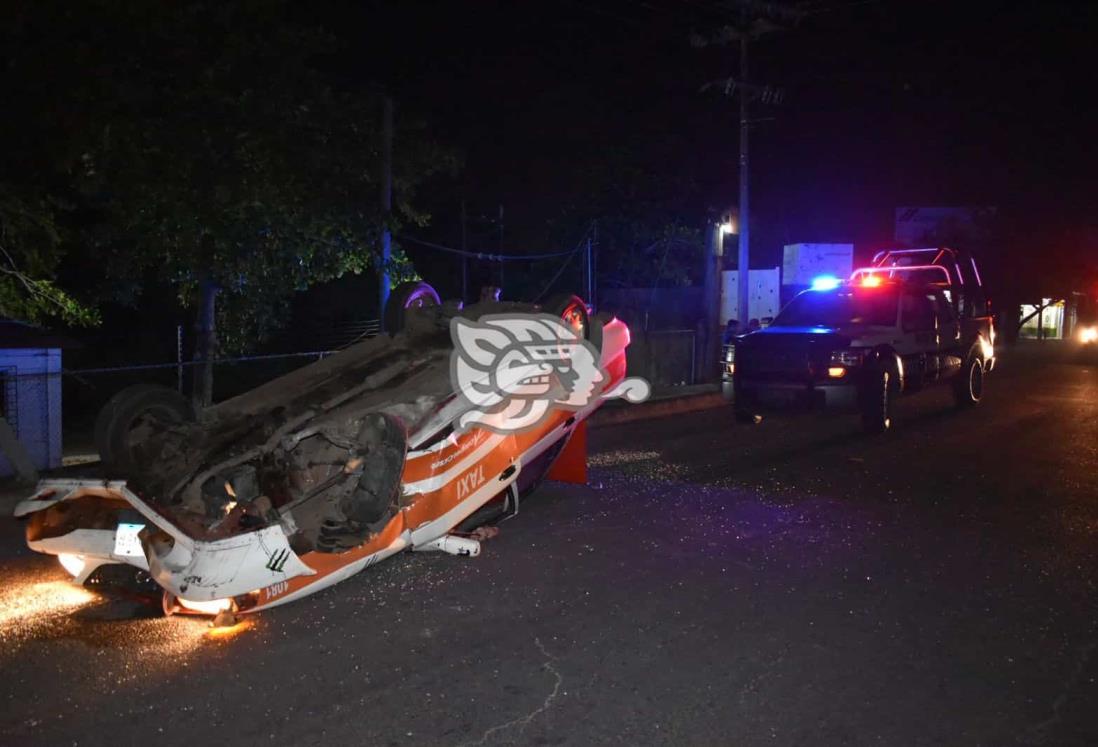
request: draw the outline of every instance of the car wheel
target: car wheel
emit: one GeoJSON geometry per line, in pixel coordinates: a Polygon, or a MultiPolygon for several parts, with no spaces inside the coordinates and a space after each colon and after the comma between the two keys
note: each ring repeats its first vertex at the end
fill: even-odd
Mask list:
{"type": "Polygon", "coordinates": [[[892,372],[885,368],[876,372],[869,382],[861,402],[861,415],[863,430],[868,433],[882,433],[891,429],[893,424],[893,402],[898,391],[898,381],[892,372]]]}
{"type": "Polygon", "coordinates": [[[983,395],[985,374],[983,362],[978,356],[970,355],[961,371],[954,379],[953,393],[956,405],[961,408],[968,408],[976,406],[981,400],[983,395]]]}
{"type": "Polygon", "coordinates": [[[589,339],[591,334],[588,310],[585,302],[577,295],[566,293],[557,295],[552,297],[542,305],[543,311],[561,318],[567,326],[574,330],[580,339],[589,339]]]}
{"type": "Polygon", "coordinates": [[[403,330],[406,323],[406,313],[408,309],[441,305],[440,296],[431,285],[422,281],[410,281],[401,284],[392,290],[386,303],[383,316],[384,330],[388,334],[393,335],[403,330]]]}
{"type": "Polygon", "coordinates": [[[109,400],[97,417],[94,432],[96,446],[102,462],[109,470],[124,473],[136,469],[148,455],[141,452],[141,444],[150,437],[171,426],[196,420],[192,404],[175,390],[163,386],[139,384],[122,390],[109,400]]]}

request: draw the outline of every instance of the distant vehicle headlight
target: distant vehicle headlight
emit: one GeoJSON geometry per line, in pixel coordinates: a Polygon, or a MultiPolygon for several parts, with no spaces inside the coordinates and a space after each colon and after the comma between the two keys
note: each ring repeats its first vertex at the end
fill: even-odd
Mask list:
{"type": "Polygon", "coordinates": [[[845,349],[845,350],[832,351],[829,366],[832,367],[856,367],[861,365],[864,359],[865,351],[861,349],[845,349]]]}
{"type": "Polygon", "coordinates": [[[1098,326],[1092,325],[1080,329],[1078,336],[1079,341],[1084,344],[1090,344],[1098,341],[1098,326]]]}

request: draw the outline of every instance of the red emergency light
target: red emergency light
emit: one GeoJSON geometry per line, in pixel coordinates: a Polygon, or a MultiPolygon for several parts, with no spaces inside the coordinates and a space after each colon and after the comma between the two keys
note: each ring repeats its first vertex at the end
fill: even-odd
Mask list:
{"type": "Polygon", "coordinates": [[[875,287],[880,285],[882,281],[881,276],[885,274],[890,278],[897,274],[914,272],[929,271],[942,274],[944,278],[943,285],[952,285],[952,279],[948,270],[940,265],[909,265],[907,266],[872,267],[859,268],[854,270],[850,277],[850,282],[865,287],[875,287]]]}

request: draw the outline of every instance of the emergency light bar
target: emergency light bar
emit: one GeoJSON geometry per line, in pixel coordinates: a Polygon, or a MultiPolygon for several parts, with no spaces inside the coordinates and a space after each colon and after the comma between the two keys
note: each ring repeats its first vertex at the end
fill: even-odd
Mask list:
{"type": "MultiPolygon", "coordinates": [[[[923,265],[936,265],[944,268],[949,272],[954,273],[951,279],[950,285],[965,285],[966,281],[961,269],[957,252],[949,248],[943,248],[928,247],[926,248],[900,249],[888,249],[879,251],[872,257],[871,266],[883,268],[887,266],[895,267],[898,265],[886,265],[889,261],[904,260],[922,260],[923,265]]],[[[971,266],[972,274],[976,287],[982,287],[982,280],[974,257],[968,254],[968,261],[971,266]]]]}
{"type": "Polygon", "coordinates": [[[890,267],[867,267],[855,269],[850,276],[850,282],[855,283],[859,277],[870,278],[885,274],[900,273],[922,271],[929,271],[940,272],[945,278],[944,285],[952,285],[952,278],[947,268],[940,265],[928,264],[926,265],[892,266],[890,267]]]}
{"type": "Polygon", "coordinates": [[[927,264],[935,264],[947,250],[943,248],[918,248],[914,249],[889,249],[878,251],[874,256],[872,260],[872,265],[877,265],[886,258],[893,255],[909,255],[936,252],[935,257],[927,264]]]}

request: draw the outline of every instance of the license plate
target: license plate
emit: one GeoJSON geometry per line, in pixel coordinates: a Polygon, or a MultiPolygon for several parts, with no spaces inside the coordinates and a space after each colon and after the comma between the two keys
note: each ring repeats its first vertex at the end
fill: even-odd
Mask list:
{"type": "Polygon", "coordinates": [[[144,528],[144,524],[120,523],[117,527],[115,538],[114,555],[122,557],[144,557],[144,552],[138,534],[144,528]]]}

